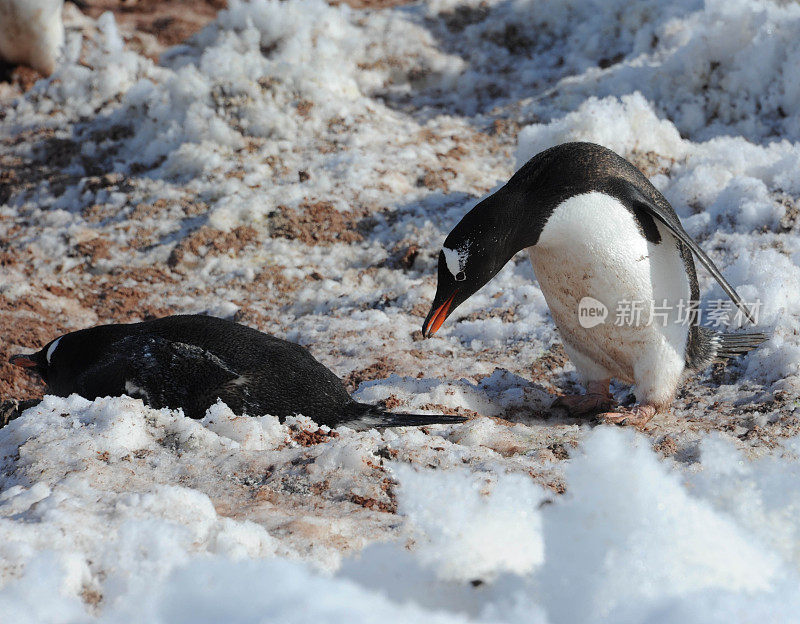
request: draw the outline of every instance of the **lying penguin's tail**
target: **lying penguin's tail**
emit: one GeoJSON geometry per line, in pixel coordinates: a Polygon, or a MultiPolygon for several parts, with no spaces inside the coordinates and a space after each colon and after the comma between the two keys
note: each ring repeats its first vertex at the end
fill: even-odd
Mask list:
{"type": "Polygon", "coordinates": [[[697,327],[692,330],[698,332],[693,338],[690,334],[689,344],[687,345],[686,360],[687,367],[693,370],[701,370],[714,362],[723,362],[727,360],[747,353],[770,338],[767,334],[759,332],[727,333],[721,333],[707,327],[697,327]]]}
{"type": "Polygon", "coordinates": [[[354,402],[349,409],[346,418],[339,424],[358,430],[385,427],[416,426],[439,424],[456,424],[465,422],[468,418],[461,416],[434,414],[418,414],[396,413],[389,412],[378,406],[359,403],[354,402]]]}

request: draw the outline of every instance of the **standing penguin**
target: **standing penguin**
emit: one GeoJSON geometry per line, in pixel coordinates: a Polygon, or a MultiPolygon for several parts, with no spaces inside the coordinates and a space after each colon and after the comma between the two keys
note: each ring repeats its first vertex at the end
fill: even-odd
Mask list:
{"type": "Polygon", "coordinates": [[[343,425],[358,429],[374,427],[405,426],[464,422],[465,418],[457,416],[390,413],[380,407],[356,402],[349,395],[339,378],[301,346],[233,322],[201,315],[177,315],[139,323],[105,325],[72,332],[55,339],[34,354],[13,356],[10,362],[38,373],[48,386],[49,393],[64,397],[75,393],[88,399],[125,394],[139,398],[152,407],[182,408],[187,417],[202,418],[208,408],[220,398],[237,414],[286,416],[302,414],[331,427],[343,425]]]}
{"type": "Polygon", "coordinates": [[[755,322],[743,302],[702,249],[689,237],[669,203],[636,167],[607,148],[589,143],[565,143],[535,155],[502,188],[476,205],[449,233],[439,256],[437,293],[423,327],[423,335],[432,336],[454,309],[489,281],[519,250],[527,249],[537,279],[562,338],[566,350],[586,388],[586,395],[560,397],[555,404],[576,413],[602,412],[601,421],[641,426],[670,405],[685,371],[699,371],[713,362],[745,353],[767,339],[763,333],[724,334],[684,321],[691,302],[699,302],[699,289],[692,254],[696,255],[750,322],[755,322]],[[609,391],[611,377],[635,385],[636,406],[616,409],[609,391]],[[586,320],[579,312],[589,304],[601,313],[630,309],[630,319],[586,320]]]}

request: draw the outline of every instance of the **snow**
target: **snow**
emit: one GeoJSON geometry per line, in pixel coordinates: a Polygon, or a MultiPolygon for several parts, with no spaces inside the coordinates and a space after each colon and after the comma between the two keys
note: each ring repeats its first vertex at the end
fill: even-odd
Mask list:
{"type": "Polygon", "coordinates": [[[697,465],[662,461],[642,434],[603,426],[587,433],[564,470],[568,493],[558,496],[483,446],[449,442],[470,424],[440,429],[432,437],[415,430],[354,432],[344,428],[326,444],[304,447],[291,443],[291,428],[273,418],[236,417],[220,405],[209,411],[206,425],[125,397],[90,401],[75,396],[65,399],[50,397],[2,430],[3,477],[0,513],[3,586],[0,605],[21,621],[83,621],[82,598],[103,596],[95,615],[102,621],[310,621],[314,619],[367,621],[377,613],[391,621],[468,621],[615,622],[677,621],[689,611],[697,622],[737,608],[743,622],[769,605],[796,606],[800,537],[794,517],[800,498],[800,437],[791,438],[767,457],[751,461],[718,434],[703,439],[697,465]],[[343,515],[336,490],[370,493],[380,446],[400,451],[385,468],[397,490],[397,515],[384,522],[381,513],[343,515]],[[330,483],[328,492],[307,509],[309,493],[299,490],[305,480],[330,483]],[[269,490],[271,469],[295,477],[291,488],[269,490]],[[364,550],[343,560],[329,545],[344,539],[346,552],[364,550]]]}
{"type": "MultiPolygon", "coordinates": [[[[237,417],[220,402],[200,422],[126,398],[49,397],[0,430],[0,613],[14,622],[531,622],[538,624],[796,621],[800,598],[800,432],[797,396],[800,391],[800,98],[800,5],[752,0],[645,2],[445,0],[367,11],[310,0],[233,0],[205,30],[153,61],[135,52],[110,14],[67,27],[61,64],[23,96],[3,102],[0,137],[8,190],[0,192],[3,250],[0,295],[3,322],[44,326],[48,336],[7,330],[10,354],[79,327],[172,312],[202,312],[238,320],[302,344],[340,376],[378,366],[354,393],[363,402],[387,401],[399,411],[442,410],[475,416],[463,425],[381,431],[321,430],[307,418],[237,417]],[[636,163],[673,204],[685,226],[747,302],[760,301],[759,324],[772,338],[745,359],[687,380],[670,414],[661,415],[642,433],[600,426],[549,411],[554,396],[577,383],[527,259],[520,256],[457,310],[432,340],[419,341],[419,331],[435,291],[435,271],[444,238],[460,217],[541,149],[572,139],[600,142],[636,163]],[[303,238],[301,219],[322,209],[321,240],[303,238]]],[[[725,296],[709,274],[698,271],[705,306],[725,296]]],[[[625,399],[630,389],[615,384],[615,397],[625,399]]]]}
{"type": "Polygon", "coordinates": [[[615,612],[633,611],[650,601],[667,602],[711,589],[719,589],[750,594],[769,589],[779,570],[778,561],[755,540],[713,508],[710,502],[693,498],[674,474],[668,474],[648,449],[644,449],[631,435],[600,429],[585,443],[585,459],[567,469],[570,499],[546,515],[544,530],[549,557],[541,571],[548,610],[555,622],[590,621],[594,616],[618,622],[615,612]],[[569,601],[568,595],[586,596],[589,600],[569,601]],[[581,569],[575,570],[575,561],[581,561],[581,569]]]}

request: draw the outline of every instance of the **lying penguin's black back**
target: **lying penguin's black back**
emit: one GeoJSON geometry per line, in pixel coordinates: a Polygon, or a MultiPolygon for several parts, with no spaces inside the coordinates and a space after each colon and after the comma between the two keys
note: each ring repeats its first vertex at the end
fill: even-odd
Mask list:
{"type": "Polygon", "coordinates": [[[30,357],[53,393],[63,396],[75,393],[90,399],[125,394],[141,398],[152,407],[182,408],[188,417],[201,418],[209,406],[221,398],[235,413],[254,415],[271,414],[282,418],[300,413],[326,425],[381,426],[461,422],[461,417],[391,414],[375,406],[366,406],[353,401],[337,376],[318,361],[303,347],[230,321],[201,315],[177,315],[134,324],[98,326],[66,334],[30,357]]]}
{"type": "Polygon", "coordinates": [[[270,335],[240,324],[202,315],[179,315],[141,323],[141,333],[198,347],[218,358],[230,370],[230,378],[213,390],[236,412],[259,413],[266,404],[270,406],[270,413],[281,417],[301,413],[321,423],[337,417],[340,411],[353,401],[337,376],[318,361],[302,346],[270,335]]]}

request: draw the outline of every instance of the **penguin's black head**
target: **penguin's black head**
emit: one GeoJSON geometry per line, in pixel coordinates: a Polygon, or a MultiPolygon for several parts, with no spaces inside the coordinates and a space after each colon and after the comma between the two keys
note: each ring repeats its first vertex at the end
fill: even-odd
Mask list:
{"type": "Polygon", "coordinates": [[[437,291],[430,311],[422,327],[423,336],[429,337],[436,333],[448,316],[462,303],[486,284],[506,263],[516,250],[510,251],[506,233],[492,208],[493,202],[491,197],[479,204],[460,221],[447,237],[439,255],[437,291]]]}
{"type": "MultiPolygon", "coordinates": [[[[67,396],[75,391],[77,381],[89,369],[96,366],[108,351],[115,340],[131,334],[139,324],[113,324],[86,328],[65,334],[51,341],[36,353],[11,356],[10,362],[40,376],[47,385],[49,393],[59,396],[67,396]]],[[[111,376],[111,371],[104,371],[104,375],[111,376]]]]}
{"type": "Polygon", "coordinates": [[[61,396],[69,394],[68,389],[73,386],[75,376],[80,374],[83,369],[81,361],[87,359],[86,355],[87,351],[91,360],[91,350],[103,347],[99,340],[85,340],[84,332],[91,332],[91,329],[66,334],[54,339],[37,352],[30,354],[12,356],[8,362],[26,369],[30,372],[39,375],[48,387],[48,392],[61,396]]]}
{"type": "Polygon", "coordinates": [[[45,383],[49,383],[50,374],[51,372],[50,359],[52,358],[53,352],[57,346],[60,339],[55,339],[43,347],[40,351],[30,354],[20,354],[12,356],[9,360],[11,364],[21,367],[32,373],[37,374],[42,378],[45,383]]]}

